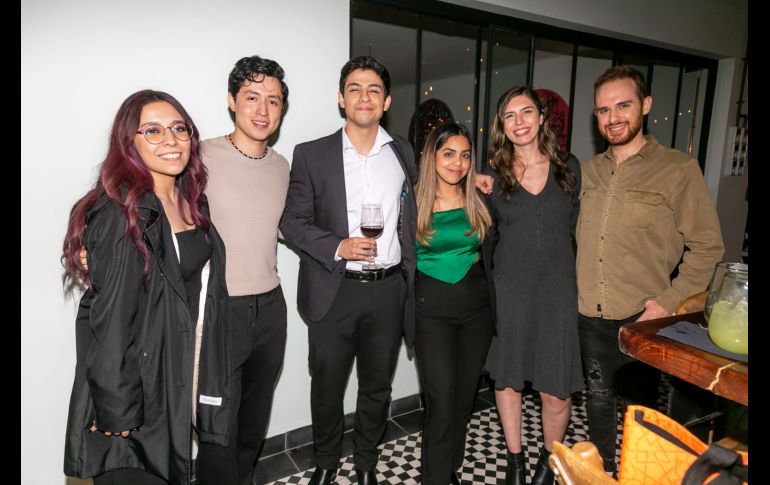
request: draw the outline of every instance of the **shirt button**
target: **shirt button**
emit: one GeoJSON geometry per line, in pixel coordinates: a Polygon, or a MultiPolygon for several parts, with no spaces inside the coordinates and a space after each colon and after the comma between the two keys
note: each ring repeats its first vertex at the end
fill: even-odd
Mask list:
{"type": "Polygon", "coordinates": [[[609,191],[608,194],[610,196],[614,196],[614,192],[613,191],[609,191]]]}
{"type": "Polygon", "coordinates": [[[603,235],[601,235],[600,238],[601,240],[605,240],[605,236],[603,235]]]}
{"type": "Polygon", "coordinates": [[[602,263],[603,262],[603,258],[599,258],[599,262],[602,263]]]}

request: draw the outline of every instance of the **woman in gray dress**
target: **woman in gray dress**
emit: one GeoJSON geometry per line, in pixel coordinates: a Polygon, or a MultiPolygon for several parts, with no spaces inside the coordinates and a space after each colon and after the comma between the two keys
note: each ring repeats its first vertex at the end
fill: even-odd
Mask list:
{"type": "Polygon", "coordinates": [[[525,460],[521,442],[522,391],[528,381],[539,392],[542,402],[541,414],[544,442],[532,481],[533,484],[552,484],[554,476],[547,463],[553,441],[562,441],[569,422],[571,409],[571,394],[583,389],[577,322],[577,296],[573,239],[579,208],[580,166],[573,154],[559,153],[555,137],[548,125],[548,113],[532,87],[515,86],[504,92],[498,102],[493,127],[489,174],[495,179],[490,205],[498,232],[493,261],[497,306],[497,333],[492,342],[486,366],[495,382],[495,397],[507,444],[506,484],[524,485],[525,460]]]}

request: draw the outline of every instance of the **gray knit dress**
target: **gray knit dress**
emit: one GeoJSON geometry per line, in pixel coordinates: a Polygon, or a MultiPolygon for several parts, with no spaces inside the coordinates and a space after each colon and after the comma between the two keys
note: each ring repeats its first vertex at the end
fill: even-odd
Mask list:
{"type": "MultiPolygon", "coordinates": [[[[578,334],[578,315],[575,258],[571,238],[574,234],[580,203],[564,191],[554,177],[554,164],[550,163],[548,179],[542,191],[535,196],[519,185],[507,201],[501,197],[499,176],[488,168],[484,171],[495,178],[494,189],[489,201],[499,236],[493,255],[493,271],[497,302],[497,334],[492,341],[486,364],[496,388],[510,387],[521,391],[527,381],[538,391],[565,398],[584,388],[578,334]]],[[[580,192],[580,164],[572,154],[561,154],[562,158],[577,177],[575,195],[580,192]]]]}

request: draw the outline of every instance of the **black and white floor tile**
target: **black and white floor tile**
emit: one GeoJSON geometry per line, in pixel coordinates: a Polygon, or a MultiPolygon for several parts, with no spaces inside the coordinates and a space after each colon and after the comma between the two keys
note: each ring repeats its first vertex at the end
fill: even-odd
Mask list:
{"type": "MultiPolygon", "coordinates": [[[[461,471],[461,482],[468,484],[499,484],[505,478],[506,456],[506,447],[498,415],[493,403],[493,393],[486,391],[479,394],[475,412],[470,419],[466,440],[465,458],[461,471]]],[[[380,483],[397,484],[420,484],[420,458],[421,430],[381,444],[381,454],[377,469],[377,478],[380,483]]],[[[536,393],[524,393],[523,405],[522,442],[528,464],[527,470],[534,470],[542,443],[542,431],[539,414],[540,398],[536,393]]],[[[579,441],[588,440],[588,431],[584,395],[578,392],[573,398],[573,408],[570,422],[564,442],[570,446],[579,441]]],[[[342,461],[335,482],[340,485],[357,483],[352,457],[348,455],[342,461]]],[[[269,482],[268,485],[296,484],[308,485],[313,472],[313,466],[303,471],[269,482]]],[[[663,410],[666,404],[668,381],[662,378],[658,408],[663,410]]],[[[623,415],[619,406],[618,413],[618,438],[616,448],[616,460],[619,460],[623,415]]]]}

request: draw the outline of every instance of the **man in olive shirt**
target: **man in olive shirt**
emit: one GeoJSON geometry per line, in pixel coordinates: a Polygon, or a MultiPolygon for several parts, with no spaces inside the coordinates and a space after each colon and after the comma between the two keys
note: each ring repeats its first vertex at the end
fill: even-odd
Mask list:
{"type": "MultiPolygon", "coordinates": [[[[609,149],[582,164],[581,210],[577,230],[577,273],[579,297],[579,329],[582,357],[587,379],[587,405],[590,439],[600,450],[606,471],[615,473],[616,409],[617,384],[627,379],[633,360],[618,349],[619,326],[630,322],[670,316],[682,300],[705,289],[715,266],[724,253],[721,234],[715,209],[696,159],[660,144],[653,136],[642,134],[643,117],[651,111],[652,99],[646,92],[646,84],[641,72],[627,66],[615,66],[604,72],[594,84],[595,113],[599,130],[609,144],[609,149]],[[669,277],[678,264],[678,274],[673,280],[669,277]]],[[[657,389],[657,372],[644,376],[637,374],[632,382],[637,389],[646,387],[653,403],[657,389]]]]}

